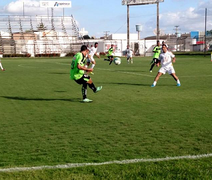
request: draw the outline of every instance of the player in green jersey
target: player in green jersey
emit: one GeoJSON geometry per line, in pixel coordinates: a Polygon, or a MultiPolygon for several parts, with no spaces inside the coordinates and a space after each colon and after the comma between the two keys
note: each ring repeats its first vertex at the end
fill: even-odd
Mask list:
{"type": "Polygon", "coordinates": [[[94,84],[93,83],[92,79],[86,73],[85,75],[85,71],[87,72],[91,72],[94,70],[91,68],[85,68],[86,58],[89,52],[86,45],[82,45],[81,47],[81,51],[76,54],[73,59],[71,64],[70,77],[73,80],[79,84],[82,85],[82,90],[83,102],[92,102],[92,100],[88,99],[87,96],[87,85],[92,89],[94,93],[96,93],[102,89],[102,86],[96,88],[94,84]]]}
{"type": "Polygon", "coordinates": [[[154,55],[153,56],[153,60],[151,61],[151,65],[152,64],[150,68],[150,72],[152,72],[153,67],[159,62],[159,56],[161,52],[160,41],[157,41],[157,45],[153,48],[154,55]]]}
{"type": "Polygon", "coordinates": [[[108,59],[103,59],[106,61],[110,61],[110,63],[109,64],[110,66],[113,61],[114,50],[114,46],[112,43],[111,46],[108,50],[107,55],[108,59]]]}

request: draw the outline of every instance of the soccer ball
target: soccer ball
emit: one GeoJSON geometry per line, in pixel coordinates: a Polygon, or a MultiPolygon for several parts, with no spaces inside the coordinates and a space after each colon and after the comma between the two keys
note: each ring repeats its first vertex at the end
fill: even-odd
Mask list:
{"type": "Polygon", "coordinates": [[[117,58],[114,58],[114,62],[116,65],[120,65],[121,63],[121,59],[119,57],[115,57],[117,58]]]}

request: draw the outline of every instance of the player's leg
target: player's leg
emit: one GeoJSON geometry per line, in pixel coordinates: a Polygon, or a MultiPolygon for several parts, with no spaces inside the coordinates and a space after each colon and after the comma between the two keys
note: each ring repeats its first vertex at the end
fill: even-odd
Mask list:
{"type": "Polygon", "coordinates": [[[87,87],[88,83],[87,82],[89,79],[86,78],[89,77],[89,76],[85,74],[86,75],[83,75],[80,79],[76,80],[75,80],[78,84],[82,85],[82,89],[81,90],[82,92],[83,102],[92,102],[92,100],[88,99],[87,96],[87,87]]]}
{"type": "Polygon", "coordinates": [[[2,71],[6,71],[5,70],[2,65],[1,60],[0,63],[0,67],[2,71]]]}
{"type": "Polygon", "coordinates": [[[113,56],[108,56],[110,57],[110,62],[109,64],[110,66],[113,61],[113,56]]]}
{"type": "Polygon", "coordinates": [[[129,64],[130,57],[128,55],[127,58],[127,63],[129,64]]]}
{"type": "Polygon", "coordinates": [[[155,87],[157,83],[157,82],[159,79],[162,74],[163,76],[163,73],[162,72],[158,72],[158,73],[155,78],[153,84],[152,83],[151,87],[155,87]]]}
{"type": "Polygon", "coordinates": [[[132,65],[133,63],[133,59],[131,55],[130,60],[132,65]]]}
{"type": "Polygon", "coordinates": [[[91,64],[92,62],[91,68],[93,69],[95,67],[96,63],[93,57],[91,57],[91,64]]]}
{"type": "Polygon", "coordinates": [[[102,89],[102,86],[96,88],[91,78],[87,81],[87,83],[90,89],[91,88],[92,89],[94,93],[96,93],[102,89]]]}
{"type": "Polygon", "coordinates": [[[87,99],[87,83],[84,82],[82,86],[82,92],[83,100],[87,99]]]}
{"type": "Polygon", "coordinates": [[[110,57],[111,56],[107,55],[107,59],[104,59],[104,61],[110,61],[110,57]]]}
{"type": "Polygon", "coordinates": [[[152,72],[153,67],[156,65],[156,59],[154,57],[151,63],[152,63],[152,64],[149,71],[152,72]]]}
{"type": "Polygon", "coordinates": [[[168,73],[174,78],[177,83],[177,86],[181,86],[181,84],[179,78],[176,76],[174,67],[172,66],[170,66],[169,70],[168,68],[168,73]]]}
{"type": "Polygon", "coordinates": [[[177,74],[174,73],[170,74],[175,80],[177,82],[177,86],[181,86],[181,84],[179,78],[175,75],[177,74]]]}

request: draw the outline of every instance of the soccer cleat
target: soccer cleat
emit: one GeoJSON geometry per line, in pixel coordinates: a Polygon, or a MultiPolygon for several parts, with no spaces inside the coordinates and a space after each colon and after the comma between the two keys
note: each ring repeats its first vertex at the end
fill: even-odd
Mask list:
{"type": "Polygon", "coordinates": [[[180,86],[182,85],[179,83],[177,83],[178,88],[180,86]]]}
{"type": "Polygon", "coordinates": [[[152,70],[150,70],[150,73],[152,73],[152,70]]]}
{"type": "Polygon", "coordinates": [[[84,101],[82,102],[88,103],[93,101],[87,98],[86,98],[82,100],[84,101]]]}
{"type": "Polygon", "coordinates": [[[94,75],[94,73],[92,72],[89,73],[92,75],[94,75]]]}
{"type": "Polygon", "coordinates": [[[102,86],[98,87],[97,86],[95,93],[96,93],[102,89],[102,86]]]}
{"type": "Polygon", "coordinates": [[[2,71],[5,71],[5,69],[2,69],[2,71]]]}
{"type": "Polygon", "coordinates": [[[154,83],[153,85],[152,83],[151,87],[155,87],[154,83]]]}

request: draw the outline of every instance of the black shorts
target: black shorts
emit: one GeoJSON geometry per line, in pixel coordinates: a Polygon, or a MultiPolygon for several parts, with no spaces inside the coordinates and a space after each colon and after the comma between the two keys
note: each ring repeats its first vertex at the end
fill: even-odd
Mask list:
{"type": "Polygon", "coordinates": [[[157,58],[153,58],[153,62],[157,64],[158,62],[159,64],[159,59],[157,58]]]}
{"type": "Polygon", "coordinates": [[[108,59],[112,59],[114,57],[112,56],[108,56],[108,59]]]}
{"type": "Polygon", "coordinates": [[[76,80],[75,80],[78,84],[82,85],[80,84],[85,84],[86,83],[90,80],[90,76],[89,76],[86,74],[84,74],[80,79],[76,80]]]}

